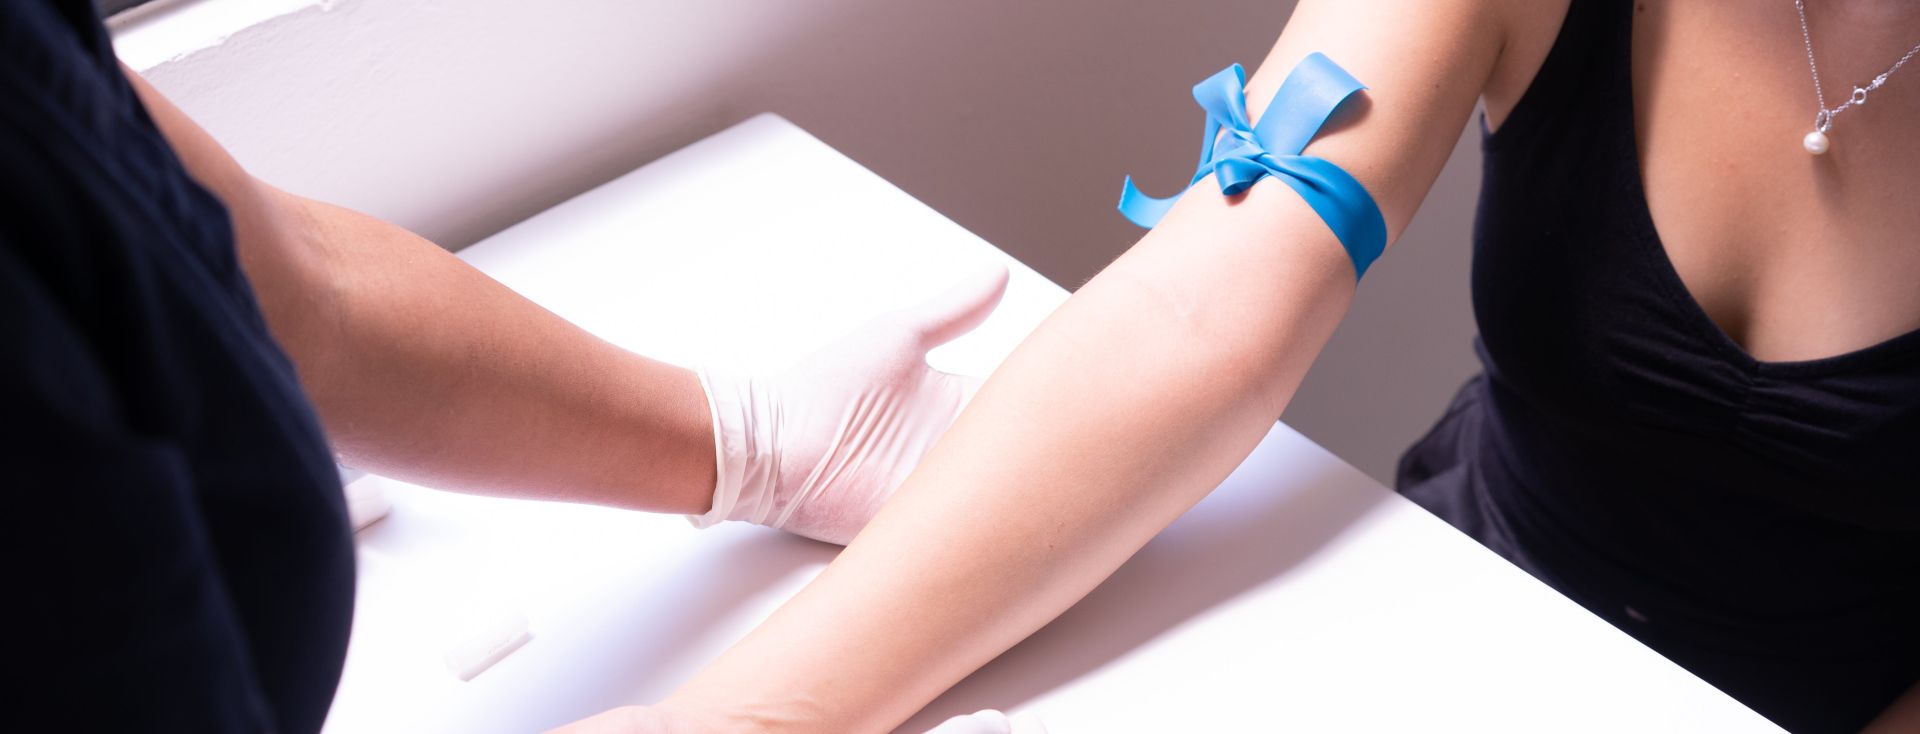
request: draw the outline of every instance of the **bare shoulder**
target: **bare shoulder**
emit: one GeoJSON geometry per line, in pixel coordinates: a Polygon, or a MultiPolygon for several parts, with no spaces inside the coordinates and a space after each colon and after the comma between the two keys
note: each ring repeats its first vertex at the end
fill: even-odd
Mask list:
{"type": "Polygon", "coordinates": [[[1547,53],[1569,0],[1300,0],[1276,43],[1247,87],[1250,109],[1261,109],[1291,69],[1310,53],[1323,52],[1369,87],[1362,104],[1317,137],[1309,151],[1347,169],[1372,193],[1386,217],[1390,233],[1397,234],[1419,206],[1484,94],[1503,85],[1524,84],[1547,53]]]}
{"type": "Polygon", "coordinates": [[[1489,126],[1497,128],[1523,96],[1550,53],[1570,8],[1571,0],[1496,0],[1506,31],[1503,54],[1483,92],[1489,126]]]}

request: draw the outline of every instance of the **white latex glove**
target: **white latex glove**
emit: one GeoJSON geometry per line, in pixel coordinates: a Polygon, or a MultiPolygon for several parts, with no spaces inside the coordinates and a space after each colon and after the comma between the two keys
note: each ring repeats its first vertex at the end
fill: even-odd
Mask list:
{"type": "Polygon", "coordinates": [[[951,718],[925,734],[1047,734],[1046,728],[1035,715],[1024,713],[1010,718],[998,710],[984,710],[972,714],[951,718]]]}
{"type": "Polygon", "coordinates": [[[978,326],[997,305],[1009,279],[1005,267],[997,265],[967,277],[942,294],[914,308],[888,314],[783,371],[766,375],[737,374],[713,367],[696,368],[707,395],[715,427],[718,477],[711,511],[691,519],[700,528],[726,520],[741,520],[844,546],[866,524],[952,422],[977,389],[980,380],[933,370],[924,360],[928,351],[978,326]]]}

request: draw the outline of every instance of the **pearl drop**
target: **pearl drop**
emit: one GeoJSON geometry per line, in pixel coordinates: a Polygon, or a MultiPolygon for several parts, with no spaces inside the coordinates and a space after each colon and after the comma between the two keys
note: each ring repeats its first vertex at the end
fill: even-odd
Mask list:
{"type": "Polygon", "coordinates": [[[1803,140],[1803,147],[1812,155],[1822,155],[1829,151],[1830,141],[1826,134],[1815,131],[1807,134],[1803,140]]]}

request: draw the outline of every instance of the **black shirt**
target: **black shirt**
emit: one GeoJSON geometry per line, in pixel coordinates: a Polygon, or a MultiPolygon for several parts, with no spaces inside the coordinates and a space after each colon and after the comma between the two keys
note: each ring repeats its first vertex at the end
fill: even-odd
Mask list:
{"type": "Polygon", "coordinates": [[[1555,46],[1512,115],[1484,143],[1483,187],[1475,235],[1473,297],[1485,374],[1467,385],[1442,423],[1403,459],[1398,486],[1405,494],[1664,655],[1794,732],[1855,732],[1920,676],[1920,331],[1832,358],[1797,362],[1756,361],[1711,321],[1674,272],[1648,210],[1636,152],[1630,63],[1634,3],[1624,0],[1574,0],[1555,46]]]}
{"type": "Polygon", "coordinates": [[[319,729],[338,680],[351,618],[353,556],[336,469],[292,365],[272,339],[236,257],[229,216],[220,202],[190,178],[123,78],[103,29],[87,1],[10,0],[0,4],[0,486],[5,486],[6,592],[14,642],[7,644],[7,720],[61,722],[58,729],[127,732],[313,732],[319,729]]]}

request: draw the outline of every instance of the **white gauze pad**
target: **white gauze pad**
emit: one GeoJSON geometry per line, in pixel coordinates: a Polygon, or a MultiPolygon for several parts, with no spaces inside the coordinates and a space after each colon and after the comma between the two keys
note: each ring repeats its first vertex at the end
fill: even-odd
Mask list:
{"type": "Polygon", "coordinates": [[[527,618],[519,613],[498,613],[474,618],[454,636],[443,657],[446,667],[463,681],[469,681],[521,647],[532,639],[527,618]]]}

